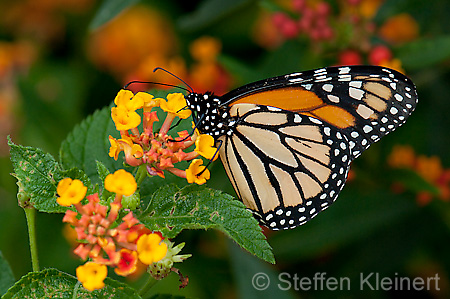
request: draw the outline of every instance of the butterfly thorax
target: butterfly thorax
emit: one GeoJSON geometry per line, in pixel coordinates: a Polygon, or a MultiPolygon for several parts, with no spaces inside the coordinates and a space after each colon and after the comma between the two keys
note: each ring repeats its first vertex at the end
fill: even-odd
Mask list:
{"type": "Polygon", "coordinates": [[[208,91],[206,94],[191,93],[186,96],[186,101],[189,108],[192,112],[193,121],[197,129],[203,134],[207,134],[212,136],[216,139],[230,131],[235,124],[236,123],[234,119],[229,117],[229,107],[223,104],[221,98],[208,91]]]}

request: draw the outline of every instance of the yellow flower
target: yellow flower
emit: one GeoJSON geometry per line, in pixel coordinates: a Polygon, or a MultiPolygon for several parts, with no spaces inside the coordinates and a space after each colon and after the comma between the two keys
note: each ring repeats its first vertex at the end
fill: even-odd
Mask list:
{"type": "Polygon", "coordinates": [[[211,161],[215,153],[216,155],[213,160],[216,160],[218,156],[216,153],[218,148],[214,147],[214,138],[211,136],[206,134],[202,134],[197,137],[195,144],[196,146],[194,150],[202,156],[211,161]]]}
{"type": "Polygon", "coordinates": [[[133,175],[123,169],[119,169],[113,174],[109,174],[105,179],[104,185],[107,190],[114,193],[129,196],[135,192],[137,188],[137,184],[133,175]]]}
{"type": "Polygon", "coordinates": [[[109,139],[111,146],[109,152],[109,156],[112,157],[116,160],[118,159],[118,156],[119,154],[122,150],[121,146],[117,141],[115,138],[110,135],[109,138],[109,139]]]}
{"type": "Polygon", "coordinates": [[[77,179],[73,180],[70,178],[66,178],[61,180],[58,184],[57,189],[57,193],[61,196],[57,198],[57,203],[63,206],[68,206],[79,203],[85,196],[87,191],[87,187],[85,187],[81,181],[77,179]]]}
{"type": "Polygon", "coordinates": [[[160,98],[154,98],[154,96],[148,93],[144,92],[139,92],[133,97],[136,98],[142,99],[143,102],[144,112],[148,112],[149,111],[154,107],[158,107],[162,99],[160,98]]]}
{"type": "Polygon", "coordinates": [[[107,275],[107,269],[106,265],[99,264],[92,262],[88,262],[82,266],[79,266],[76,270],[76,274],[78,279],[83,285],[87,290],[92,291],[96,289],[100,289],[104,287],[104,282],[103,282],[107,275]]]}
{"type": "Polygon", "coordinates": [[[144,103],[144,99],[141,95],[137,97],[129,90],[125,90],[123,89],[118,92],[118,93],[114,101],[117,107],[122,107],[129,111],[134,111],[143,107],[144,103]]]}
{"type": "Polygon", "coordinates": [[[161,109],[165,111],[166,112],[174,114],[179,117],[179,118],[184,119],[188,118],[191,114],[191,111],[188,109],[182,109],[187,106],[186,101],[183,94],[179,93],[174,93],[167,95],[167,101],[161,101],[160,104],[161,109]]]}
{"type": "Polygon", "coordinates": [[[119,107],[115,107],[111,108],[111,116],[115,124],[117,130],[122,130],[124,131],[135,128],[140,124],[141,120],[141,118],[139,114],[134,111],[127,110],[124,106],[117,106],[119,107]]]}
{"type": "Polygon", "coordinates": [[[162,242],[162,239],[159,234],[154,233],[150,234],[145,234],[140,237],[137,242],[137,249],[139,260],[143,263],[147,265],[157,262],[164,258],[166,255],[168,248],[166,243],[162,242]]]}
{"type": "Polygon", "coordinates": [[[210,172],[207,168],[201,164],[203,164],[203,160],[199,159],[194,159],[191,163],[186,171],[186,178],[189,184],[190,183],[195,183],[200,185],[205,183],[210,177],[210,172]],[[198,174],[201,173],[201,175],[198,174]]]}

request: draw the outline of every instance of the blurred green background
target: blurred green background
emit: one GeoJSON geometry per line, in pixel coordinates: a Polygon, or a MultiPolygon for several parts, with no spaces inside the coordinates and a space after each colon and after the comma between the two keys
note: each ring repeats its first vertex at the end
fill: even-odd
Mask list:
{"type": "MultiPolygon", "coordinates": [[[[110,103],[121,86],[133,79],[178,83],[163,73],[152,73],[154,67],[163,67],[183,78],[198,92],[210,90],[220,94],[245,83],[291,72],[334,65],[355,64],[376,64],[392,67],[405,73],[417,84],[419,98],[417,109],[405,125],[373,146],[353,163],[349,181],[334,206],[300,228],[289,231],[277,232],[265,231],[278,263],[273,266],[258,260],[239,249],[222,234],[214,231],[184,231],[175,242],[186,242],[185,252],[194,256],[180,266],[182,273],[189,276],[190,282],[186,289],[178,290],[178,277],[174,274],[157,284],[154,291],[201,298],[263,298],[276,296],[280,298],[398,298],[406,295],[415,298],[450,298],[450,155],[450,119],[447,112],[450,108],[450,2],[446,0],[425,1],[413,0],[268,0],[141,1],[45,0],[4,1],[0,3],[0,207],[0,250],[9,262],[17,280],[31,270],[26,223],[23,211],[17,205],[15,180],[8,174],[12,171],[5,137],[10,134],[14,142],[41,148],[57,157],[60,144],[75,125],[88,115],[110,103]],[[393,279],[397,277],[423,278],[439,276],[438,291],[432,283],[430,290],[372,290],[366,285],[360,290],[361,275],[367,277],[372,272],[393,279]],[[294,275],[311,279],[318,273],[326,273],[325,277],[350,278],[350,290],[294,289],[294,275]],[[252,277],[260,271],[268,275],[272,282],[266,290],[258,291],[252,285],[252,277]],[[292,283],[290,290],[283,290],[289,286],[278,278],[279,272],[292,283]]],[[[38,214],[37,221],[39,253],[42,267],[54,267],[73,274],[80,263],[74,256],[59,215],[38,214]]],[[[219,162],[214,165],[209,186],[235,194],[219,162]]],[[[139,285],[139,277],[129,283],[139,285]]]]}

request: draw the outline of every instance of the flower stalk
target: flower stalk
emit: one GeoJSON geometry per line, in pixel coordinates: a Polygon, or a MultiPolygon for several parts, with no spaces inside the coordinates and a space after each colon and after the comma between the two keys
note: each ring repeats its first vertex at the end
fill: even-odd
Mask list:
{"type": "Polygon", "coordinates": [[[40,271],[39,261],[37,248],[36,227],[36,210],[32,207],[26,207],[24,209],[26,216],[28,229],[30,248],[32,264],[32,268],[33,272],[37,272],[40,271]]]}

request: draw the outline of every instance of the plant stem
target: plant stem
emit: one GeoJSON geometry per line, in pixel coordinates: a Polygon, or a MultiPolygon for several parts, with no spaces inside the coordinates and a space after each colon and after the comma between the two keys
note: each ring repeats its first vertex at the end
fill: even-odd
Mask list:
{"type": "Polygon", "coordinates": [[[24,209],[26,216],[28,229],[29,239],[30,249],[32,262],[32,266],[33,272],[38,272],[39,270],[39,262],[37,249],[36,230],[36,209],[29,207],[24,208],[24,209]]]}
{"type": "Polygon", "coordinates": [[[141,297],[142,297],[159,281],[157,280],[151,276],[150,275],[147,281],[138,292],[141,297]]]}
{"type": "Polygon", "coordinates": [[[147,174],[147,170],[145,165],[141,165],[137,170],[135,180],[136,178],[137,185],[140,186],[140,185],[145,178],[146,178],[147,174]]]}

